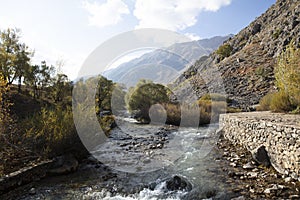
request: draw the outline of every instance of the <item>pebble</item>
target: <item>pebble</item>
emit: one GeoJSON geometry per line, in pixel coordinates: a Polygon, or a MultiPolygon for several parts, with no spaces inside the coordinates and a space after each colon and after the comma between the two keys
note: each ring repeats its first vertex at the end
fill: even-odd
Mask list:
{"type": "Polygon", "coordinates": [[[237,166],[236,163],[230,163],[229,165],[233,167],[236,167],[237,166]]]}
{"type": "Polygon", "coordinates": [[[233,198],[230,200],[245,200],[245,197],[243,196],[238,196],[240,197],[233,198]]]}
{"type": "Polygon", "coordinates": [[[265,195],[266,194],[270,194],[271,192],[271,188],[268,188],[264,190],[265,195]]]}
{"type": "Polygon", "coordinates": [[[298,195],[290,195],[289,198],[292,199],[300,199],[300,196],[298,195]]]}
{"type": "Polygon", "coordinates": [[[257,178],[258,174],[257,172],[248,172],[247,174],[248,178],[251,178],[249,179],[253,178],[257,178]]]}
{"type": "Polygon", "coordinates": [[[291,177],[287,177],[283,180],[286,182],[289,182],[293,179],[291,177]]]}
{"type": "Polygon", "coordinates": [[[30,195],[32,195],[36,194],[36,189],[35,188],[31,188],[29,192],[30,195]]]}
{"type": "Polygon", "coordinates": [[[256,167],[250,162],[246,163],[248,164],[243,165],[243,169],[253,169],[256,167]]]}

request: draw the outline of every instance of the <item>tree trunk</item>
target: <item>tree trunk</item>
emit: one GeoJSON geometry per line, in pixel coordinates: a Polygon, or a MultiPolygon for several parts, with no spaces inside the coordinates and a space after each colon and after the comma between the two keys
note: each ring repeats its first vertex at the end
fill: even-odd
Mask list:
{"type": "Polygon", "coordinates": [[[22,92],[21,91],[21,80],[22,76],[19,76],[18,79],[18,93],[22,92]]]}

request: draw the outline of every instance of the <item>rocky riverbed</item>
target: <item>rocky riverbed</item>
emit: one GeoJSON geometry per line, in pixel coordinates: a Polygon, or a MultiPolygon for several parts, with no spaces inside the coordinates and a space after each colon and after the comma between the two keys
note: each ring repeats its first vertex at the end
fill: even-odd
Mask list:
{"type": "Polygon", "coordinates": [[[246,150],[246,149],[239,145],[232,145],[229,141],[225,139],[221,136],[218,142],[218,148],[220,155],[220,160],[224,163],[223,170],[228,174],[226,182],[231,186],[231,190],[235,192],[240,195],[240,199],[300,199],[300,182],[280,174],[272,167],[267,168],[262,165],[258,165],[253,159],[251,153],[246,150]]]}

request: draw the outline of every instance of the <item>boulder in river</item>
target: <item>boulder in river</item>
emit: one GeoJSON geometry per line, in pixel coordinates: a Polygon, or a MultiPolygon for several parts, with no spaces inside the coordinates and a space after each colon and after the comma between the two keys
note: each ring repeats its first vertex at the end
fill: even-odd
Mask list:
{"type": "Polygon", "coordinates": [[[190,191],[192,188],[192,184],[186,179],[177,175],[176,175],[171,178],[172,179],[167,180],[166,185],[167,189],[171,191],[180,190],[190,191]]]}

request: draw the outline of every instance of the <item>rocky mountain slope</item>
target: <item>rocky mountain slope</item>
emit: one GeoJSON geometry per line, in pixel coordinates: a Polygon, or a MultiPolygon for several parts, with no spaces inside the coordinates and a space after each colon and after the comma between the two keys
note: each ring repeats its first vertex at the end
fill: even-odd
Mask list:
{"type": "Polygon", "coordinates": [[[119,82],[128,83],[128,78],[132,81],[128,84],[133,85],[141,78],[147,78],[152,79],[156,77],[162,71],[159,66],[163,67],[164,66],[171,68],[179,72],[187,66],[189,66],[201,56],[208,55],[218,48],[222,43],[231,36],[217,36],[207,39],[203,39],[201,40],[175,44],[169,47],[164,50],[159,49],[149,53],[147,53],[138,58],[132,60],[128,62],[122,64],[118,67],[104,72],[103,75],[109,79],[113,80],[115,82],[119,82]],[[138,74],[137,81],[133,78],[138,74]],[[154,69],[158,70],[157,74],[154,69]]]}
{"type": "Polygon", "coordinates": [[[274,67],[276,63],[277,57],[292,40],[299,48],[300,38],[300,0],[277,0],[277,2],[273,5],[263,14],[233,37],[224,42],[224,47],[227,46],[227,51],[228,55],[224,56],[220,52],[216,51],[207,58],[202,58],[196,62],[176,80],[173,87],[179,97],[189,99],[193,99],[194,96],[201,97],[204,93],[211,92],[219,92],[223,86],[229,98],[234,100],[234,105],[244,108],[257,104],[261,98],[267,93],[276,89],[274,83],[274,67]],[[216,80],[216,73],[220,74],[222,80],[216,80]]]}

